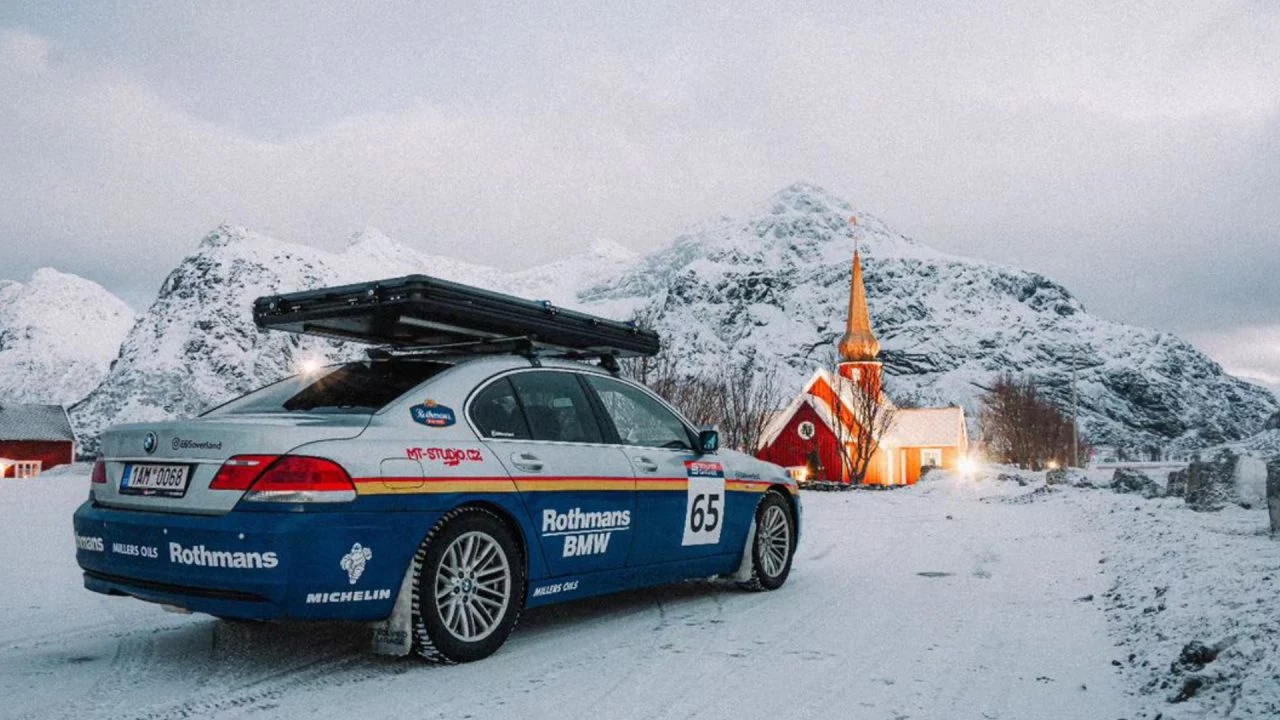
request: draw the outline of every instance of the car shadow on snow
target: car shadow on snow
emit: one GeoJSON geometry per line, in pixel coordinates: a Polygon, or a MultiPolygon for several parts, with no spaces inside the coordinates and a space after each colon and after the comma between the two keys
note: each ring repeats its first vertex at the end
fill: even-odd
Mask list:
{"type": "MultiPolygon", "coordinates": [[[[376,656],[370,648],[370,630],[367,624],[347,622],[259,622],[193,618],[191,623],[152,634],[146,654],[162,660],[166,670],[176,676],[195,671],[227,681],[258,681],[264,678],[322,670],[335,682],[345,670],[357,676],[405,672],[424,666],[410,659],[376,656]]],[[[659,631],[670,625],[713,625],[721,623],[725,604],[750,595],[725,582],[690,581],[569,602],[526,610],[506,647],[498,654],[521,654],[549,643],[559,644],[581,633],[659,631]]]]}

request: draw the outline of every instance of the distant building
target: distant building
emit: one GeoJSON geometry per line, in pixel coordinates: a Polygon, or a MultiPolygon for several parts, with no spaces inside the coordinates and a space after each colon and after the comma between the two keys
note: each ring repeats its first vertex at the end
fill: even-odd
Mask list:
{"type": "Polygon", "coordinates": [[[0,405],[0,478],[29,478],[53,467],[74,462],[76,439],[65,409],[58,405],[0,405]]]}
{"type": "MultiPolygon", "coordinates": [[[[863,399],[879,394],[881,403],[893,407],[892,401],[882,393],[882,363],[878,360],[880,346],[871,329],[859,253],[854,254],[846,332],[839,343],[840,361],[835,373],[819,368],[787,407],[770,418],[758,444],[756,457],[787,467],[793,475],[816,481],[851,482],[850,473],[845,459],[854,448],[851,439],[859,437],[855,427],[868,404],[863,399]]],[[[893,421],[870,458],[862,483],[878,485],[915,484],[927,467],[956,468],[969,451],[964,410],[958,407],[916,409],[894,408],[893,421]]]]}

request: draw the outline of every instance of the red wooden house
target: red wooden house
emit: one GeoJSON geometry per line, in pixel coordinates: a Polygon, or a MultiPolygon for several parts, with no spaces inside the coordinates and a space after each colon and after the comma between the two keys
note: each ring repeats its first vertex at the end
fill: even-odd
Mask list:
{"type": "Polygon", "coordinates": [[[0,478],[17,478],[34,477],[43,471],[59,465],[74,462],[76,439],[65,409],[58,405],[0,405],[0,478]]]}

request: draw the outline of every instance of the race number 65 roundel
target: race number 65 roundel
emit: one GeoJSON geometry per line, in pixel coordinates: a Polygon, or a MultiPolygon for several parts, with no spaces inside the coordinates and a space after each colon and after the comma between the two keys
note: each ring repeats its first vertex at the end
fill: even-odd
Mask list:
{"type": "Polygon", "coordinates": [[[707,545],[719,543],[724,520],[725,499],[725,481],[723,469],[719,462],[686,461],[688,480],[688,493],[682,546],[707,545]]]}

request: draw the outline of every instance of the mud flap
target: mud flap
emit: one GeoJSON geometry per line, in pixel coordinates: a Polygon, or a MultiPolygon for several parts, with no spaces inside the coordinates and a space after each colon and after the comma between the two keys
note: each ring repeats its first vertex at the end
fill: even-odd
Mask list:
{"type": "Polygon", "coordinates": [[[372,643],[373,652],[380,655],[403,657],[410,654],[412,645],[412,586],[414,565],[410,563],[401,584],[392,612],[387,619],[373,624],[372,643]]]}
{"type": "Polygon", "coordinates": [[[756,534],[756,521],[753,513],[749,528],[739,567],[730,579],[737,582],[747,582],[752,579],[753,571],[753,546],[756,534]]]}

